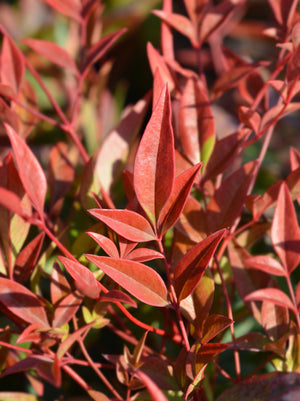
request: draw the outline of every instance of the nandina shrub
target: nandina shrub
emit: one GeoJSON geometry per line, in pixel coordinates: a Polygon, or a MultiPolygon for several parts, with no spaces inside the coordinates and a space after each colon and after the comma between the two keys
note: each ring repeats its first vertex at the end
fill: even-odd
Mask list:
{"type": "Polygon", "coordinates": [[[204,0],[164,1],[161,10],[153,10],[153,0],[112,6],[98,0],[48,0],[31,2],[23,0],[14,7],[1,3],[0,136],[0,306],[1,310],[0,357],[0,399],[29,401],[61,399],[126,400],[205,400],[209,401],[300,400],[300,286],[299,282],[300,234],[298,221],[300,196],[300,166],[298,130],[300,56],[298,0],[271,0],[254,5],[250,0],[204,0]],[[142,43],[145,32],[154,39],[160,34],[160,44],[142,43]],[[145,52],[150,68],[146,70],[142,59],[145,52]],[[141,99],[133,98],[145,86],[141,99]],[[155,36],[151,30],[161,27],[155,36]]]}

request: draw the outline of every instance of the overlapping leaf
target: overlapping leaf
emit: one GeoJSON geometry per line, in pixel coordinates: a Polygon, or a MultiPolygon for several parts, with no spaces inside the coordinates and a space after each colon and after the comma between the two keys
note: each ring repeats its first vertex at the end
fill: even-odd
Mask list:
{"type": "Polygon", "coordinates": [[[92,272],[85,266],[76,261],[67,258],[63,256],[59,256],[58,258],[67,270],[71,276],[75,281],[76,285],[79,290],[83,294],[88,297],[94,298],[98,298],[101,288],[100,283],[96,279],[92,272]]]}
{"type": "Polygon", "coordinates": [[[218,245],[226,232],[226,228],[209,236],[193,247],[190,251],[185,254],[175,267],[174,272],[174,285],[179,301],[182,300],[192,293],[203,275],[218,245]]]}
{"type": "Polygon", "coordinates": [[[43,327],[49,327],[47,316],[45,310],[37,296],[25,287],[17,282],[1,277],[0,280],[0,301],[5,307],[8,311],[22,319],[27,322],[33,324],[37,323],[43,325],[43,327]]]}
{"type": "Polygon", "coordinates": [[[300,230],[297,221],[297,216],[289,192],[287,185],[283,183],[280,189],[277,204],[274,215],[271,230],[271,237],[274,248],[285,268],[290,273],[300,264],[300,230]]]}
{"type": "Polygon", "coordinates": [[[109,227],[120,235],[129,240],[135,242],[144,242],[154,240],[156,237],[150,224],[143,216],[135,212],[128,210],[122,210],[116,209],[112,210],[108,209],[93,209],[89,211],[90,213],[104,223],[109,227]]]}
{"type": "Polygon", "coordinates": [[[151,268],[138,262],[128,260],[109,257],[104,257],[93,255],[86,255],[87,258],[121,286],[138,299],[147,304],[160,307],[168,305],[167,296],[167,289],[161,277],[151,268]]]}

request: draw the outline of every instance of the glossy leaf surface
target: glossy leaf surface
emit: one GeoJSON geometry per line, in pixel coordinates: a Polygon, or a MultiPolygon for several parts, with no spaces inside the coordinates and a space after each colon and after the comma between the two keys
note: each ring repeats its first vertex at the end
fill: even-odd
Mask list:
{"type": "Polygon", "coordinates": [[[163,281],[159,274],[149,267],[138,262],[128,260],[97,256],[95,255],[86,255],[86,257],[100,269],[130,293],[143,302],[150,305],[162,307],[168,305],[167,296],[167,291],[163,281]]]}

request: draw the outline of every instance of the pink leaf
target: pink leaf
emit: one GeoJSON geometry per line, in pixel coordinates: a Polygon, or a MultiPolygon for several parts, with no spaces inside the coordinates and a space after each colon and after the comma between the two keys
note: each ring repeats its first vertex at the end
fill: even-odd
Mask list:
{"type": "Polygon", "coordinates": [[[297,267],[300,262],[300,232],[297,220],[297,216],[294,207],[287,185],[283,183],[280,188],[276,207],[271,228],[271,238],[274,248],[285,268],[290,273],[297,267]]]}
{"type": "Polygon", "coordinates": [[[175,289],[178,296],[178,301],[182,300],[192,293],[203,275],[219,243],[223,237],[227,229],[223,229],[211,235],[203,240],[192,248],[183,256],[174,269],[175,289]]]}
{"type": "Polygon", "coordinates": [[[179,129],[180,141],[182,145],[184,154],[193,165],[201,161],[207,162],[210,156],[214,146],[216,134],[216,131],[214,119],[208,98],[200,82],[195,79],[191,78],[187,81],[181,100],[179,114],[179,129]]]}
{"type": "Polygon", "coordinates": [[[65,1],[57,0],[45,0],[50,6],[62,14],[72,18],[79,22],[81,21],[81,7],[82,9],[81,2],[78,0],[63,0],[65,1]]]}
{"type": "Polygon", "coordinates": [[[151,43],[147,43],[147,54],[153,77],[158,76],[154,83],[154,89],[153,110],[155,106],[159,97],[157,95],[157,87],[163,84],[164,86],[167,82],[170,92],[172,92],[176,86],[174,80],[170,71],[163,57],[159,53],[152,45],[151,43]]]}
{"type": "Polygon", "coordinates": [[[117,259],[109,257],[103,257],[89,254],[85,256],[106,274],[139,300],[147,304],[160,307],[168,305],[167,296],[167,291],[164,283],[160,275],[151,268],[138,262],[122,259],[117,259]]]}
{"type": "Polygon", "coordinates": [[[26,219],[30,217],[30,215],[27,211],[23,209],[21,202],[21,199],[13,192],[5,188],[0,187],[0,204],[1,204],[6,208],[12,212],[26,219]]]}
{"type": "Polygon", "coordinates": [[[67,51],[61,47],[54,43],[48,41],[36,39],[24,39],[23,41],[26,45],[52,62],[57,65],[65,69],[70,70],[76,77],[79,73],[76,65],[73,59],[67,51]]]}
{"type": "Polygon", "coordinates": [[[19,175],[23,185],[33,205],[36,209],[43,220],[43,214],[45,199],[47,188],[47,181],[43,169],[29,147],[24,141],[9,125],[5,124],[6,131],[9,137],[14,153],[19,171],[19,175]]]}
{"type": "Polygon", "coordinates": [[[76,261],[71,260],[63,256],[59,256],[58,258],[64,266],[73,279],[75,280],[76,286],[81,293],[86,296],[92,298],[98,298],[101,288],[100,284],[95,277],[91,271],[85,266],[76,261]]]}
{"type": "Polygon", "coordinates": [[[119,257],[119,252],[114,242],[107,237],[103,235],[97,233],[91,232],[87,232],[87,233],[91,238],[97,242],[97,243],[108,255],[116,258],[119,257]]]}
{"type": "Polygon", "coordinates": [[[255,256],[249,257],[244,260],[244,263],[250,267],[257,269],[276,276],[285,276],[286,274],[284,267],[275,259],[267,255],[258,255],[260,256],[255,256]]]}
{"type": "Polygon", "coordinates": [[[71,291],[71,288],[67,280],[64,275],[60,266],[56,260],[53,265],[51,276],[50,291],[51,297],[51,301],[53,305],[57,304],[62,299],[68,295],[71,291]]]}
{"type": "Polygon", "coordinates": [[[171,123],[171,108],[169,91],[166,85],[162,92],[141,140],[135,160],[134,169],[134,186],[137,198],[140,204],[152,222],[155,224],[161,212],[161,211],[172,191],[174,179],[175,169],[174,138],[171,123]]]}
{"type": "Polygon", "coordinates": [[[150,224],[144,217],[137,213],[129,210],[125,210],[97,209],[88,210],[90,213],[104,223],[109,227],[120,235],[129,240],[135,242],[144,242],[153,240],[156,238],[152,228],[150,224]]]}
{"type": "Polygon", "coordinates": [[[37,323],[43,325],[43,327],[49,327],[47,316],[45,310],[37,296],[25,287],[18,283],[14,281],[4,278],[0,278],[0,302],[12,313],[27,322],[33,324],[37,323]]]}
{"type": "Polygon", "coordinates": [[[24,77],[25,71],[25,65],[22,54],[13,42],[8,36],[4,36],[2,46],[2,53],[1,55],[2,59],[0,76],[1,80],[1,84],[7,85],[12,88],[17,95],[24,77]]]}
{"type": "Polygon", "coordinates": [[[275,288],[265,288],[263,289],[257,290],[251,293],[244,297],[244,301],[246,302],[255,301],[267,301],[280,306],[285,307],[291,310],[296,313],[295,308],[291,300],[284,292],[279,289],[275,288]]]}
{"type": "Polygon", "coordinates": [[[175,29],[183,35],[187,37],[191,42],[191,43],[197,47],[198,43],[198,38],[196,32],[192,23],[188,18],[182,15],[174,13],[167,13],[163,11],[158,10],[154,10],[153,13],[155,15],[161,19],[171,27],[175,29]]]}

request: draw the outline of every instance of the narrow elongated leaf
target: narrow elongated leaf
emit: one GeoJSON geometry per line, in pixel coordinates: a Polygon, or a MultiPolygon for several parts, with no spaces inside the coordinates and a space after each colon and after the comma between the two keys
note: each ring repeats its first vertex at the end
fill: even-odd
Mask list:
{"type": "Polygon", "coordinates": [[[127,30],[128,29],[124,28],[116,32],[111,33],[103,37],[96,43],[90,48],[85,62],[82,70],[82,74],[85,75],[89,70],[92,65],[109,50],[112,46],[127,30]]]}
{"type": "Polygon", "coordinates": [[[36,209],[43,220],[43,215],[44,205],[47,188],[47,181],[43,169],[29,147],[24,141],[9,125],[5,124],[6,131],[9,137],[14,153],[19,171],[19,175],[23,185],[33,205],[36,209]]]}
{"type": "Polygon", "coordinates": [[[159,234],[162,235],[170,228],[174,225],[179,218],[188,198],[192,187],[197,175],[201,169],[202,163],[198,163],[175,178],[172,192],[162,210],[157,223],[158,231],[159,234]]]}
{"type": "Polygon", "coordinates": [[[25,65],[22,54],[17,47],[9,37],[5,35],[3,39],[1,58],[6,62],[2,62],[0,75],[1,83],[8,86],[13,89],[14,93],[18,93],[25,74],[25,65]]]}
{"type": "Polygon", "coordinates": [[[52,62],[57,65],[63,68],[72,72],[73,74],[78,75],[78,70],[76,65],[73,59],[67,51],[55,43],[43,40],[35,39],[24,39],[23,41],[26,45],[52,62]]]}
{"type": "Polygon", "coordinates": [[[203,336],[201,340],[201,343],[207,343],[218,334],[222,331],[226,329],[228,327],[233,323],[233,321],[227,317],[222,315],[213,314],[208,316],[208,317],[204,323],[203,328],[203,336]]]}
{"type": "Polygon", "coordinates": [[[82,302],[82,298],[75,294],[75,293],[72,292],[69,294],[58,303],[55,309],[52,322],[52,327],[57,328],[59,328],[70,321],[75,314],[79,308],[82,302]]]}
{"type": "Polygon", "coordinates": [[[216,137],[216,131],[214,119],[208,98],[200,84],[196,79],[191,78],[187,81],[181,100],[179,114],[179,133],[181,142],[185,156],[189,159],[192,164],[195,164],[201,161],[207,162],[213,149],[216,137]]]}
{"type": "Polygon", "coordinates": [[[297,221],[297,216],[294,207],[287,185],[283,183],[280,189],[277,203],[273,219],[271,230],[271,238],[274,248],[285,268],[290,273],[297,267],[300,262],[300,230],[297,221]]]}
{"type": "Polygon", "coordinates": [[[279,289],[275,288],[267,288],[259,290],[253,292],[245,297],[244,300],[245,302],[254,301],[268,301],[273,303],[277,305],[285,307],[295,312],[295,309],[293,304],[291,300],[284,292],[279,289]]]}
{"type": "Polygon", "coordinates": [[[175,83],[171,73],[163,57],[159,53],[152,45],[151,43],[147,43],[147,54],[151,69],[153,77],[158,76],[154,83],[154,90],[153,109],[156,104],[159,97],[156,93],[158,85],[160,87],[162,82],[164,86],[167,82],[170,92],[176,87],[175,83]],[[158,69],[158,73],[156,72],[158,69]]]}
{"type": "Polygon", "coordinates": [[[168,305],[167,296],[167,289],[160,275],[151,268],[138,262],[123,259],[119,259],[108,257],[104,257],[93,255],[86,255],[86,257],[106,274],[139,300],[147,304],[160,307],[168,305]]]}
{"type": "Polygon", "coordinates": [[[51,301],[53,305],[57,304],[60,300],[67,296],[71,291],[71,288],[57,261],[55,261],[53,265],[51,276],[50,291],[51,297],[51,301]]]}
{"type": "Polygon", "coordinates": [[[92,272],[85,266],[76,261],[71,260],[63,256],[59,256],[58,258],[64,266],[73,279],[75,280],[76,286],[80,292],[86,296],[92,298],[98,298],[101,288],[100,283],[96,279],[92,272]]]}
{"type": "Polygon", "coordinates": [[[116,246],[112,240],[105,236],[104,235],[92,232],[87,232],[88,235],[97,242],[97,243],[109,256],[116,257],[116,258],[119,257],[119,252],[116,246]]]}
{"type": "Polygon", "coordinates": [[[167,13],[163,11],[157,10],[153,10],[153,14],[160,18],[171,27],[175,29],[190,40],[192,44],[197,46],[198,44],[198,40],[196,32],[193,25],[190,20],[186,17],[182,15],[175,13],[167,13]]]}
{"type": "Polygon", "coordinates": [[[32,272],[35,267],[37,261],[44,241],[45,233],[41,232],[29,243],[26,246],[18,255],[16,259],[14,271],[14,279],[20,283],[25,283],[29,278],[32,272]]]}
{"type": "Polygon", "coordinates": [[[13,392],[0,392],[0,399],[3,401],[42,401],[40,397],[27,393],[19,392],[15,392],[11,391],[13,392]]]}
{"type": "Polygon", "coordinates": [[[149,94],[126,110],[118,126],[113,131],[108,134],[103,143],[97,156],[95,169],[98,179],[105,191],[110,192],[113,184],[121,174],[125,161],[127,160],[130,148],[136,139],[140,131],[145,118],[145,114],[148,109],[150,98],[149,94]]]}
{"type": "Polygon", "coordinates": [[[154,381],[147,375],[143,372],[140,370],[136,370],[135,374],[142,382],[146,387],[153,401],[168,401],[168,400],[164,394],[154,381]]]}
{"type": "Polygon", "coordinates": [[[182,300],[192,293],[203,275],[219,243],[223,237],[227,229],[223,229],[211,235],[193,247],[190,251],[185,254],[175,267],[174,276],[175,281],[174,284],[179,301],[182,300]]]}
{"type": "Polygon", "coordinates": [[[300,377],[299,373],[293,372],[274,372],[263,375],[255,376],[243,381],[239,382],[223,392],[217,399],[216,401],[251,401],[255,400],[266,401],[295,401],[299,399],[300,389],[300,377]]]}
{"type": "Polygon", "coordinates": [[[83,333],[84,333],[88,330],[93,326],[94,322],[92,322],[80,328],[67,337],[59,346],[57,350],[57,356],[60,360],[63,356],[77,340],[79,340],[83,333]]]}
{"type": "Polygon", "coordinates": [[[62,14],[72,18],[80,22],[81,20],[81,2],[78,0],[64,0],[63,2],[60,0],[45,0],[50,6],[62,14]]]}
{"type": "Polygon", "coordinates": [[[151,260],[164,258],[163,254],[159,252],[152,249],[144,248],[136,248],[130,252],[126,255],[126,259],[129,259],[135,261],[142,262],[149,261],[151,260]]]}
{"type": "Polygon", "coordinates": [[[25,287],[18,283],[14,281],[4,278],[0,278],[0,301],[10,312],[29,323],[34,324],[36,323],[41,324],[45,327],[49,327],[47,316],[45,310],[37,296],[25,287]]]}
{"type": "Polygon", "coordinates": [[[30,216],[27,211],[24,210],[21,203],[21,199],[13,192],[5,188],[1,187],[0,188],[0,204],[12,212],[24,218],[29,218],[30,216]]]}
{"type": "Polygon", "coordinates": [[[171,122],[171,108],[169,91],[166,85],[162,92],[141,140],[135,160],[134,169],[134,188],[139,202],[151,221],[155,224],[163,207],[171,194],[173,187],[175,168],[174,137],[171,122]]]}
{"type": "Polygon", "coordinates": [[[207,207],[207,213],[208,227],[211,232],[226,227],[231,226],[239,215],[244,205],[248,190],[253,178],[253,174],[257,165],[257,161],[254,160],[241,167],[224,180],[211,199],[207,207]]]}
{"type": "Polygon", "coordinates": [[[250,267],[252,267],[273,275],[278,276],[285,276],[286,274],[284,267],[275,259],[270,256],[266,255],[260,255],[256,256],[250,257],[244,260],[244,263],[250,267]]]}
{"type": "Polygon", "coordinates": [[[144,242],[154,240],[156,237],[150,224],[144,217],[137,213],[129,210],[125,210],[97,209],[88,210],[90,213],[104,223],[109,227],[120,235],[129,240],[135,242],[144,242]]]}
{"type": "Polygon", "coordinates": [[[126,303],[131,306],[135,308],[137,308],[137,304],[136,303],[128,294],[123,292],[124,291],[116,290],[111,290],[107,293],[102,295],[99,301],[100,302],[115,302],[113,303],[121,302],[126,303]]]}

